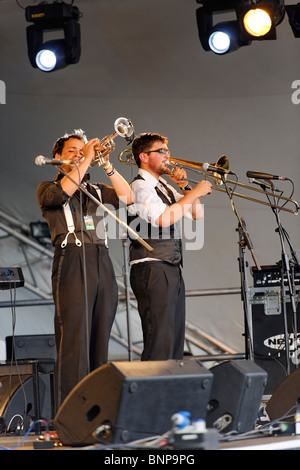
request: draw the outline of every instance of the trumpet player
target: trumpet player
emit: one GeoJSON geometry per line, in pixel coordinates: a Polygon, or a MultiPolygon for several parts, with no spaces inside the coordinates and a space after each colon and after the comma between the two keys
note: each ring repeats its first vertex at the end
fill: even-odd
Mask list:
{"type": "Polygon", "coordinates": [[[129,223],[142,228],[139,235],[147,241],[153,250],[150,254],[144,247],[133,240],[130,246],[130,259],[131,265],[130,282],[138,303],[138,309],[142,326],[144,346],[141,360],[155,360],[182,359],[184,350],[185,322],[185,287],[181,269],[182,259],[182,246],[179,226],[182,218],[186,217],[196,219],[203,217],[203,210],[200,198],[211,193],[212,184],[208,181],[201,181],[193,188],[189,188],[185,170],[178,168],[172,174],[168,168],[168,162],[170,154],[168,147],[168,140],[165,136],[155,133],[145,133],[136,137],[132,144],[132,153],[139,168],[138,175],[130,185],[135,196],[135,202],[128,207],[129,223]],[[161,177],[168,173],[173,182],[178,185],[182,193],[178,192],[161,177]]]}
{"type": "Polygon", "coordinates": [[[89,184],[86,173],[98,151],[103,151],[105,146],[99,146],[99,138],[88,140],[82,130],[75,130],[71,134],[67,134],[57,140],[53,148],[53,158],[64,161],[62,167],[65,174],[59,172],[53,181],[45,181],[37,187],[37,196],[41,211],[50,228],[52,242],[55,248],[52,272],[52,289],[55,306],[55,316],[54,321],[57,352],[56,373],[56,406],[58,407],[79,381],[92,371],[107,362],[109,338],[117,307],[118,295],[116,280],[106,241],[103,215],[98,205],[76,186],[83,182],[90,193],[104,204],[109,204],[117,209],[121,200],[129,204],[135,200],[129,185],[115,169],[109,160],[109,155],[104,157],[102,167],[107,176],[108,184],[89,184]]]}

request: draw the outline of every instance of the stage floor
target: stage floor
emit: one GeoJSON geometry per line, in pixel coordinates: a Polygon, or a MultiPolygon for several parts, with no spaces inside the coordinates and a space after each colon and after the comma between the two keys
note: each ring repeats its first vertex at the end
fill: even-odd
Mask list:
{"type": "MultiPolygon", "coordinates": [[[[110,457],[117,459],[119,454],[130,456],[131,455],[138,455],[141,450],[147,455],[151,455],[158,452],[162,455],[165,454],[188,456],[189,454],[190,460],[194,456],[196,458],[201,449],[189,449],[188,447],[184,449],[169,449],[167,448],[159,450],[155,446],[153,449],[146,444],[143,446],[140,445],[138,449],[120,445],[108,445],[96,444],[88,446],[76,447],[63,446],[57,441],[51,441],[52,448],[42,447],[44,441],[37,434],[31,434],[28,436],[4,435],[0,435],[0,450],[28,450],[32,451],[39,450],[57,450],[55,451],[68,450],[96,450],[103,451],[106,459],[110,457]]],[[[300,450],[300,435],[286,435],[284,436],[271,436],[246,439],[237,437],[235,441],[220,441],[216,448],[207,449],[211,451],[241,450],[252,451],[264,450],[268,451],[281,450],[300,450]]]]}
{"type": "MultiPolygon", "coordinates": [[[[116,455],[120,453],[129,456],[141,450],[146,451],[145,455],[152,452],[159,452],[167,458],[167,454],[197,455],[200,450],[300,450],[300,435],[295,435],[295,427],[292,423],[294,412],[290,411],[291,422],[287,420],[286,410],[278,416],[285,417],[286,423],[276,416],[273,427],[269,426],[270,417],[266,411],[271,395],[261,395],[261,387],[264,377],[261,373],[262,369],[257,372],[254,364],[243,361],[229,363],[231,383],[236,383],[233,379],[233,374],[238,368],[238,397],[234,398],[231,389],[226,391],[230,401],[225,405],[230,408],[231,402],[235,403],[232,411],[225,409],[226,413],[236,417],[239,410],[239,423],[243,425],[232,429],[248,429],[249,422],[256,422],[255,430],[242,434],[225,434],[217,433],[216,429],[207,429],[207,432],[197,431],[191,426],[186,427],[183,432],[187,436],[179,436],[179,432],[175,431],[175,439],[171,442],[170,434],[175,428],[170,429],[172,425],[170,420],[170,427],[166,434],[157,438],[145,439],[145,430],[141,425],[147,423],[146,419],[150,418],[149,414],[144,416],[144,408],[138,408],[136,403],[144,405],[146,398],[141,394],[140,402],[129,400],[131,396],[128,392],[126,396],[129,404],[119,421],[114,423],[114,415],[110,416],[111,411],[108,412],[107,422],[112,421],[111,430],[112,434],[107,433],[106,438],[113,436],[116,440],[120,438],[117,431],[114,436],[115,429],[121,430],[126,416],[126,426],[130,423],[130,432],[143,436],[143,441],[137,441],[124,444],[117,442],[113,444],[108,443],[74,447],[62,445],[56,433],[50,427],[55,425],[53,410],[52,389],[49,372],[38,376],[41,377],[39,390],[44,389],[44,399],[41,414],[44,418],[31,424],[36,406],[34,388],[34,384],[31,364],[25,366],[30,368],[23,371],[25,379],[21,388],[19,384],[19,377],[16,373],[10,377],[3,365],[1,380],[2,388],[0,406],[0,426],[2,416],[7,426],[0,428],[0,450],[98,450],[103,451],[103,455],[116,455]],[[24,398],[26,394],[30,399],[26,401],[27,416],[23,419],[18,410],[24,410],[24,398]],[[17,434],[15,430],[22,425],[27,432],[26,436],[17,434]],[[133,424],[133,413],[138,417],[137,424],[133,424]],[[50,436],[47,440],[46,429],[50,429],[50,436]],[[15,391],[9,401],[11,388],[15,391]],[[12,418],[17,418],[21,423],[14,422],[12,418]],[[251,378],[252,380],[246,382],[243,378],[251,378]],[[195,441],[190,436],[196,434],[195,441]],[[243,397],[243,401],[239,401],[239,397],[243,397]],[[7,432],[8,429],[15,432],[7,432]],[[46,377],[47,381],[41,380],[46,377]],[[140,410],[140,414],[136,410],[140,410]]],[[[83,410],[73,421],[73,413],[69,413],[67,423],[75,442],[89,442],[89,436],[85,436],[86,432],[93,433],[94,429],[86,429],[86,422],[84,418],[89,416],[83,410]],[[80,436],[76,439],[77,431],[80,436]]],[[[152,403],[152,409],[156,412],[154,422],[151,429],[158,428],[153,432],[161,434],[161,426],[156,426],[159,422],[160,415],[156,413],[160,396],[159,391],[166,390],[163,388],[158,389],[157,395],[153,394],[157,400],[152,403]]],[[[222,385],[228,383],[220,378],[215,369],[214,380],[222,385]]],[[[207,376],[207,369],[204,373],[192,374],[193,378],[197,377],[201,380],[207,376]]],[[[206,418],[206,424],[208,428],[216,424],[211,422],[211,416],[206,418]]],[[[290,393],[285,393],[289,398],[286,408],[290,409],[290,393]]],[[[274,401],[276,405],[281,404],[282,397],[274,401]]],[[[57,427],[61,439],[65,439],[61,430],[57,427]]],[[[226,363],[218,369],[223,372],[226,363]]],[[[142,385],[147,382],[144,377],[141,381],[142,385]]],[[[291,404],[296,403],[296,399],[292,398],[291,404]]],[[[160,408],[162,413],[166,413],[165,408],[160,408]]],[[[220,407],[220,416],[225,414],[220,407]]],[[[154,377],[160,377],[160,373],[155,373],[154,377]]],[[[181,398],[176,396],[176,404],[181,398]]],[[[184,374],[182,379],[186,379],[187,374],[184,374]]],[[[219,398],[216,392],[216,396],[211,394],[215,398],[219,398]]],[[[65,442],[72,443],[69,438],[65,442]]],[[[147,379],[150,375],[147,369],[147,379]]],[[[149,383],[153,385],[152,377],[149,383]]],[[[98,401],[92,401],[93,406],[98,401]]],[[[197,419],[191,423],[198,423],[197,419]]],[[[112,397],[108,395],[108,401],[112,397]]],[[[149,436],[149,428],[146,432],[149,436]]],[[[205,395],[204,400],[209,398],[205,395]]],[[[218,389],[223,392],[223,388],[218,389]]],[[[99,404],[103,402],[99,399],[99,404]]],[[[171,364],[173,373],[173,364],[171,364]]],[[[102,398],[107,395],[103,394],[102,398]]]]}

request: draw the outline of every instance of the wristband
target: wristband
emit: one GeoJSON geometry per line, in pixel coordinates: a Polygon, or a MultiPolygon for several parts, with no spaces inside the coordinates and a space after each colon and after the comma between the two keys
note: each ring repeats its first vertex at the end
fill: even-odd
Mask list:
{"type": "Polygon", "coordinates": [[[113,175],[116,171],[115,168],[112,167],[112,171],[111,171],[108,173],[105,174],[109,177],[113,175]]]}
{"type": "Polygon", "coordinates": [[[183,191],[187,191],[192,190],[192,187],[187,184],[185,187],[181,188],[183,191]]]}
{"type": "Polygon", "coordinates": [[[109,169],[112,165],[111,162],[107,162],[106,165],[102,165],[102,168],[105,170],[109,169]]]}

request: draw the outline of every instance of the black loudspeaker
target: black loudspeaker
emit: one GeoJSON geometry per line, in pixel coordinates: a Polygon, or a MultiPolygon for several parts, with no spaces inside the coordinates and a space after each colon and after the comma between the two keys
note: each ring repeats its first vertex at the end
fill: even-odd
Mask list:
{"type": "Polygon", "coordinates": [[[225,362],[209,369],[213,374],[213,384],[206,419],[207,427],[213,427],[222,432],[228,432],[233,430],[239,433],[247,432],[254,429],[254,427],[267,379],[267,373],[253,362],[246,360],[238,360],[236,361],[225,362]]]}
{"type": "MultiPolygon", "coordinates": [[[[252,300],[251,316],[252,326],[254,361],[268,373],[268,379],[265,391],[265,395],[272,395],[279,385],[287,377],[287,364],[289,364],[290,372],[293,372],[296,368],[295,364],[296,360],[295,354],[297,352],[294,346],[293,335],[293,315],[290,301],[286,303],[286,308],[287,324],[289,336],[289,359],[287,363],[285,339],[284,321],[281,304],[280,289],[265,288],[263,292],[256,292],[252,300]]],[[[297,315],[299,318],[300,308],[300,303],[297,309],[297,315]]],[[[259,291],[259,289],[254,289],[254,292],[259,291]]],[[[298,323],[298,332],[300,326],[298,323]]]]}
{"type": "MultiPolygon", "coordinates": [[[[32,376],[22,376],[14,375],[12,376],[2,376],[0,377],[2,387],[0,395],[0,423],[1,431],[11,431],[15,429],[17,425],[21,425],[26,432],[34,418],[36,413],[34,399],[34,385],[32,376]]],[[[48,422],[53,418],[52,413],[50,395],[50,378],[48,374],[39,377],[40,416],[42,418],[48,422]]]]}
{"type": "Polygon", "coordinates": [[[190,412],[192,419],[200,419],[205,417],[213,379],[212,373],[196,361],[171,361],[123,362],[115,362],[109,363],[93,371],[76,386],[62,404],[54,420],[54,426],[63,445],[87,445],[97,443],[126,443],[137,439],[150,437],[163,434],[172,427],[171,418],[173,414],[183,410],[190,412]]]}
{"type": "Polygon", "coordinates": [[[6,336],[6,349],[7,359],[9,362],[12,358],[14,360],[31,359],[51,359],[56,360],[56,349],[55,336],[50,334],[51,335],[34,335],[10,336],[6,336]]]}
{"type": "MultiPolygon", "coordinates": [[[[271,420],[275,420],[280,418],[287,414],[294,416],[296,410],[297,402],[300,397],[300,369],[297,369],[287,377],[279,386],[273,394],[268,403],[266,407],[266,410],[271,420]]],[[[294,422],[294,417],[290,418],[285,418],[284,421],[294,422]]]]}

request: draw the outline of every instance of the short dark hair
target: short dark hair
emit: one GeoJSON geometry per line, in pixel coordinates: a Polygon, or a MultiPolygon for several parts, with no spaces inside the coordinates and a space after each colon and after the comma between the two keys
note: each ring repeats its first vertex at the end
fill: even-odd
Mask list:
{"type": "Polygon", "coordinates": [[[154,142],[159,141],[163,143],[164,144],[168,144],[168,138],[158,133],[142,133],[137,136],[133,141],[132,146],[132,153],[139,168],[141,164],[139,156],[141,152],[147,152],[151,147],[154,142]]]}
{"type": "Polygon", "coordinates": [[[52,155],[54,158],[56,153],[61,154],[64,146],[65,142],[72,138],[75,138],[86,144],[88,140],[83,130],[81,129],[74,129],[72,133],[68,134],[68,133],[64,134],[64,136],[60,137],[55,143],[52,150],[52,155]]]}

